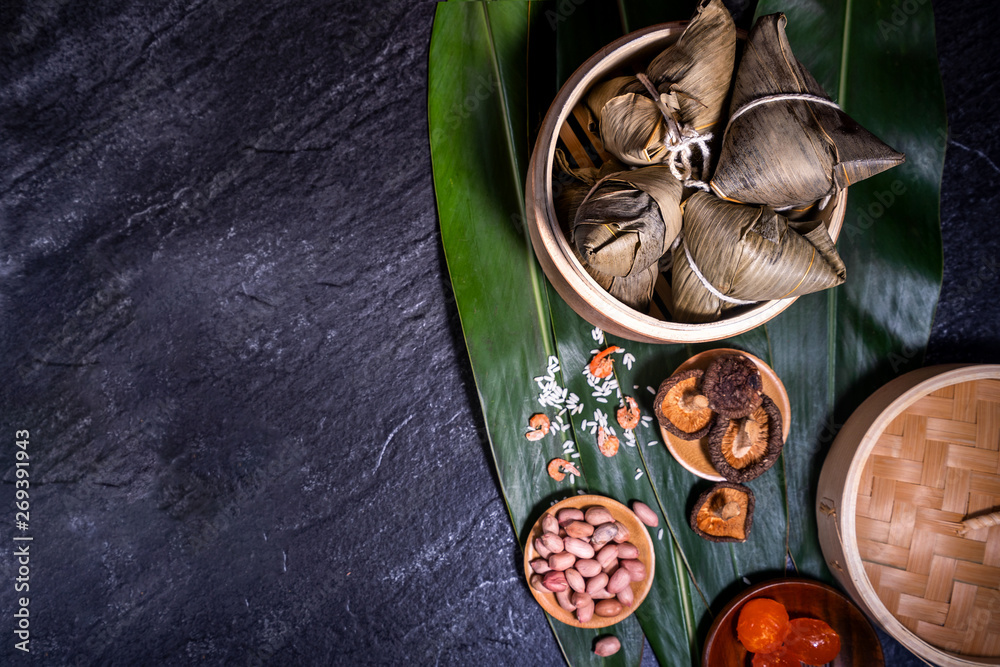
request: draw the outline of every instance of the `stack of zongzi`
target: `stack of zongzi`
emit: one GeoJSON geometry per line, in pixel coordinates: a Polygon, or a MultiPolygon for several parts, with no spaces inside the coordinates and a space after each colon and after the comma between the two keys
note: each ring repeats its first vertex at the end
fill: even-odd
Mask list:
{"type": "Polygon", "coordinates": [[[793,55],[785,33],[785,15],[762,16],[752,30],[733,84],[732,99],[717,164],[712,172],[711,143],[723,120],[723,103],[729,91],[735,52],[735,26],[721,0],[703,0],[680,38],[634,76],[620,76],[593,87],[586,104],[597,119],[602,142],[610,154],[633,169],[615,163],[585,174],[565,167],[579,180],[564,192],[561,219],[579,259],[600,284],[629,306],[645,312],[659,267],[671,263],[672,317],[681,322],[712,322],[736,307],[802,295],[842,284],[847,273],[823,220],[829,217],[828,201],[850,184],[901,163],[904,158],[846,115],[793,55]]]}

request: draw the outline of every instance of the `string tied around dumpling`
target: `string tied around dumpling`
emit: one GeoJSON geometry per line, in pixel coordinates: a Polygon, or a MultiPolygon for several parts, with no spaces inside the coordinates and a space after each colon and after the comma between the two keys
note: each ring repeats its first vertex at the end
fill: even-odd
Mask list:
{"type": "Polygon", "coordinates": [[[730,118],[727,127],[731,126],[734,120],[746,112],[760,105],[776,102],[785,101],[804,101],[811,102],[831,107],[839,110],[840,108],[838,104],[824,97],[806,93],[783,93],[760,97],[740,107],[730,118]]]}
{"type": "Polygon", "coordinates": [[[701,134],[692,128],[681,126],[667,107],[668,95],[657,91],[645,74],[639,73],[635,76],[646,88],[665,120],[667,129],[666,141],[662,144],[668,155],[664,161],[669,166],[672,175],[686,186],[703,190],[707,192],[711,189],[702,179],[694,179],[693,174],[692,156],[695,149],[700,153],[703,173],[708,167],[711,155],[709,144],[713,137],[712,132],[701,134]]]}
{"type": "Polygon", "coordinates": [[[712,285],[702,273],[698,267],[686,243],[681,242],[690,268],[695,275],[707,290],[716,297],[725,302],[736,305],[751,305],[757,303],[756,301],[749,301],[737,299],[726,295],[721,292],[712,285]]]}

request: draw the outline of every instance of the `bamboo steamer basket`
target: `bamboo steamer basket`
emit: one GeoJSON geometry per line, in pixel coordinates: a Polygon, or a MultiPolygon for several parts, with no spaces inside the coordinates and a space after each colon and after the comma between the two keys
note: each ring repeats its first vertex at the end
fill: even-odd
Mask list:
{"type": "Polygon", "coordinates": [[[920,657],[946,667],[1000,665],[1000,525],[962,532],[962,522],[966,517],[987,515],[1000,507],[1000,365],[953,365],[924,368],[898,377],[874,393],[853,414],[836,437],[821,471],[817,495],[817,518],[820,543],[831,572],[856,603],[889,634],[920,657]]]}
{"type": "MultiPolygon", "coordinates": [[[[584,319],[605,331],[633,341],[656,343],[695,343],[713,341],[744,333],[772,319],[791,305],[797,297],[763,302],[731,311],[718,322],[691,324],[668,321],[664,313],[672,304],[669,285],[662,276],[658,282],[651,314],[645,314],[628,307],[607,293],[587,272],[575,256],[568,240],[562,232],[555,212],[553,190],[553,168],[556,148],[560,147],[574,157],[578,164],[597,165],[608,157],[597,134],[596,123],[584,103],[586,94],[594,84],[622,72],[634,72],[679,38],[688,22],[673,22],[649,27],[625,35],[597,52],[575,71],[561,88],[541,124],[528,168],[526,191],[526,222],[535,254],[545,274],[562,298],[584,319]]],[[[834,198],[821,214],[833,240],[838,238],[846,210],[846,188],[834,198]]]]}

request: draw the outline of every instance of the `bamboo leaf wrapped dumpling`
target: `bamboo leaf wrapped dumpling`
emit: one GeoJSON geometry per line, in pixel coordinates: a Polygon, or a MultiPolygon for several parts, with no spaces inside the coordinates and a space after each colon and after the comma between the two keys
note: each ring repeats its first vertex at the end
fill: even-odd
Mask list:
{"type": "Polygon", "coordinates": [[[571,240],[586,264],[604,274],[623,277],[639,275],[657,262],[671,247],[681,230],[680,198],[683,190],[682,184],[672,176],[667,166],[651,166],[607,175],[595,183],[578,208],[572,224],[571,240]]]}
{"type": "Polygon", "coordinates": [[[778,208],[809,203],[832,195],[851,184],[902,163],[904,155],[892,149],[837,107],[805,67],[795,59],[785,33],[786,17],[781,13],[759,18],[750,34],[735,80],[729,120],[711,187],[721,197],[745,203],[766,204],[778,208]]]}
{"type": "Polygon", "coordinates": [[[724,101],[730,85],[735,57],[736,30],[731,15],[720,0],[702,0],[680,38],[656,57],[642,75],[619,77],[595,86],[588,97],[587,104],[598,119],[602,140],[606,149],[625,164],[639,166],[664,163],[673,166],[675,178],[690,178],[692,145],[702,153],[702,163],[697,171],[707,172],[708,142],[722,119],[724,101]]]}
{"type": "Polygon", "coordinates": [[[707,193],[697,192],[685,202],[683,241],[675,251],[672,270],[673,316],[679,322],[708,322],[717,320],[727,310],[761,301],[799,296],[841,284],[846,279],[846,269],[823,222],[818,220],[791,222],[767,206],[751,206],[727,202],[707,193]]]}
{"type": "MultiPolygon", "coordinates": [[[[588,264],[580,254],[575,245],[571,241],[570,245],[577,259],[592,278],[613,297],[629,307],[644,313],[648,311],[657,278],[659,274],[656,262],[646,269],[629,276],[617,276],[603,273],[588,264]]],[[[596,181],[603,174],[595,169],[565,171],[570,175],[582,180],[571,180],[561,183],[554,203],[558,220],[567,238],[571,238],[571,227],[578,208],[596,181]]]]}

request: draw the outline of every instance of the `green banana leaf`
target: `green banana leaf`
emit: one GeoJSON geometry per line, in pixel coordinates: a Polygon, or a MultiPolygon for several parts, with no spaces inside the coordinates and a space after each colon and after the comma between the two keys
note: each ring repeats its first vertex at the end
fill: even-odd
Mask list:
{"type": "Polygon", "coordinates": [[[789,36],[799,58],[850,114],[908,157],[905,165],[852,187],[839,247],[848,267],[848,281],[840,288],[802,298],[773,321],[737,338],[701,346],[640,344],[607,336],[576,315],[548,283],[535,260],[524,224],[524,181],[534,132],[558,87],[586,58],[617,36],[655,22],[688,18],[695,1],[590,3],[562,2],[455,2],[438,4],[430,50],[428,113],[433,170],[444,249],[498,476],[514,528],[522,544],[533,522],[554,502],[578,491],[603,494],[627,503],[639,499],[656,510],[662,522],[651,530],[656,562],[653,590],[631,618],[602,632],[580,630],[549,620],[569,664],[639,664],[645,636],[661,665],[696,664],[714,613],[747,584],[785,574],[788,554],[802,575],[829,579],[816,536],[813,495],[822,458],[840,422],[872,391],[892,377],[920,365],[940,285],[941,255],[938,207],[945,132],[942,88],[935,59],[932,8],[920,5],[899,29],[887,3],[825,0],[761,1],[757,15],[783,10],[789,17],[789,36]],[[750,484],[758,500],[753,533],[745,544],[726,545],[704,542],[687,527],[687,512],[706,483],[681,468],[663,446],[654,420],[646,419],[635,432],[635,443],[624,438],[615,458],[599,454],[594,433],[602,414],[613,428],[618,395],[597,396],[582,372],[596,349],[617,345],[614,379],[623,394],[636,397],[645,415],[652,415],[652,390],[693,352],[716,347],[737,347],[768,361],[783,379],[793,406],[791,434],[778,467],[750,484]],[[529,416],[544,411],[565,427],[535,443],[524,438],[529,416]],[[580,468],[582,475],[556,483],[545,472],[549,459],[564,456],[580,468]],[[592,652],[594,638],[615,633],[624,648],[612,658],[598,659],[592,652]]]}

